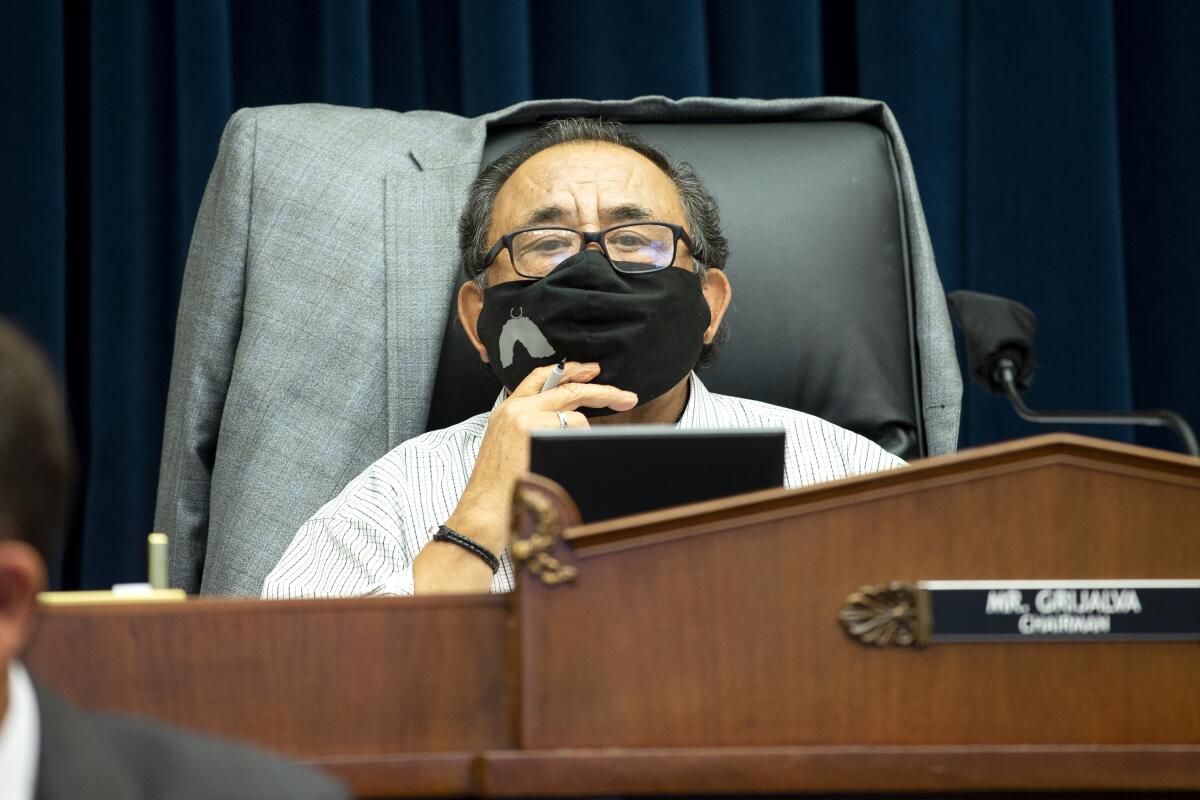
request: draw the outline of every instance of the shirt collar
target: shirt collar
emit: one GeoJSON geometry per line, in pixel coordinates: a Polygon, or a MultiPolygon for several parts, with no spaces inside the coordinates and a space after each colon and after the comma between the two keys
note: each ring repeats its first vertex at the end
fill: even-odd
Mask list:
{"type": "Polygon", "coordinates": [[[7,710],[0,724],[0,772],[12,793],[4,796],[26,800],[33,800],[40,744],[40,722],[36,695],[32,682],[23,666],[14,659],[9,666],[7,674],[9,701],[7,710]]]}
{"type": "Polygon", "coordinates": [[[711,424],[714,417],[711,412],[712,406],[711,394],[694,372],[689,374],[689,393],[687,403],[676,425],[681,428],[689,428],[704,427],[711,424]]]}

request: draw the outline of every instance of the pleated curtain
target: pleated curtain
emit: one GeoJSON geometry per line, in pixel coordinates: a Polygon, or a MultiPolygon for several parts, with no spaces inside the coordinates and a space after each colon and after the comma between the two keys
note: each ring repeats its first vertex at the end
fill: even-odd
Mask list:
{"type": "MultiPolygon", "coordinates": [[[[773,97],[848,94],[880,99],[892,106],[911,150],[944,284],[1016,297],[1038,313],[1038,371],[1027,401],[1035,407],[1174,407],[1199,424],[1200,269],[1194,263],[1200,235],[1200,4],[1186,0],[681,0],[582,2],[572,0],[42,0],[8,4],[0,14],[0,205],[0,313],[17,321],[47,349],[66,382],[81,455],[81,501],[57,583],[66,587],[96,587],[145,577],[144,535],[150,530],[178,294],[190,232],[224,122],[238,107],[305,102],[478,114],[525,99],[551,97],[618,98],[644,94],[773,97]]],[[[1042,432],[1016,419],[1004,402],[967,385],[961,447],[1042,432]]],[[[1162,432],[1092,428],[1090,433],[1177,449],[1162,432]]]]}

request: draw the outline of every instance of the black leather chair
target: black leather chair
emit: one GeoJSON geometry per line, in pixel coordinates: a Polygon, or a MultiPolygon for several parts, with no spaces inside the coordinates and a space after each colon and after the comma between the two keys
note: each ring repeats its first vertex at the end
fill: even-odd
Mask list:
{"type": "MultiPolygon", "coordinates": [[[[923,416],[912,268],[899,170],[891,138],[878,124],[866,120],[629,124],[678,159],[691,162],[719,202],[731,252],[727,271],[735,293],[728,319],[731,334],[714,367],[699,374],[710,389],[809,412],[867,436],[901,457],[912,459],[931,453],[923,416]]],[[[452,306],[440,359],[427,429],[444,427],[491,407],[500,387],[469,344],[456,317],[452,306]]],[[[483,158],[487,164],[533,129],[531,125],[492,126],[483,158]]]]}
{"type": "Polygon", "coordinates": [[[489,407],[499,388],[469,347],[455,319],[440,317],[459,282],[454,231],[466,185],[485,163],[547,118],[588,115],[623,121],[695,166],[721,204],[732,255],[727,268],[735,296],[728,318],[731,336],[717,364],[701,376],[713,390],[797,408],[860,432],[908,459],[953,451],[957,442],[962,383],[945,302],[908,155],[896,121],[883,103],[851,98],[780,99],[666,98],[650,96],[627,101],[538,100],[472,119],[425,111],[403,113],[322,106],[288,106],[240,111],[228,125],[198,219],[182,293],[155,526],[173,536],[172,580],[194,591],[254,595],[300,525],[372,462],[424,428],[442,428],[489,407]]]}

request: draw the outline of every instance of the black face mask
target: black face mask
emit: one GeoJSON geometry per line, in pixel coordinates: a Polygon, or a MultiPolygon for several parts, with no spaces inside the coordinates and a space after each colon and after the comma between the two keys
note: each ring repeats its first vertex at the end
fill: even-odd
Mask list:
{"type": "MultiPolygon", "coordinates": [[[[640,405],[653,400],[678,384],[697,363],[711,315],[696,273],[675,266],[648,273],[619,273],[598,250],[586,250],[567,259],[543,279],[512,281],[487,289],[477,329],[490,358],[490,367],[510,392],[535,368],[567,360],[599,363],[602,371],[592,382],[637,393],[640,405]]],[[[590,417],[616,413],[609,409],[578,409],[590,417]]]]}

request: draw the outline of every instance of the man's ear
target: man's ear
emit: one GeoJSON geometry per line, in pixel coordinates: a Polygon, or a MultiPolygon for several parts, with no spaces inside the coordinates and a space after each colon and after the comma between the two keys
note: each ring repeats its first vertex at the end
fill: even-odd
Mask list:
{"type": "Polygon", "coordinates": [[[723,270],[711,268],[706,271],[703,292],[710,309],[711,321],[704,334],[703,341],[706,345],[712,342],[718,331],[721,322],[728,308],[732,295],[731,286],[723,270]]]}
{"type": "Polygon", "coordinates": [[[467,281],[460,287],[457,297],[457,311],[461,324],[472,345],[476,350],[484,364],[489,362],[486,348],[480,339],[477,330],[477,326],[483,303],[483,295],[479,288],[474,281],[467,281]]]}
{"type": "Polygon", "coordinates": [[[0,666],[4,666],[20,653],[29,637],[37,606],[37,596],[46,586],[46,570],[41,558],[35,549],[23,541],[9,539],[0,541],[0,666]]]}

